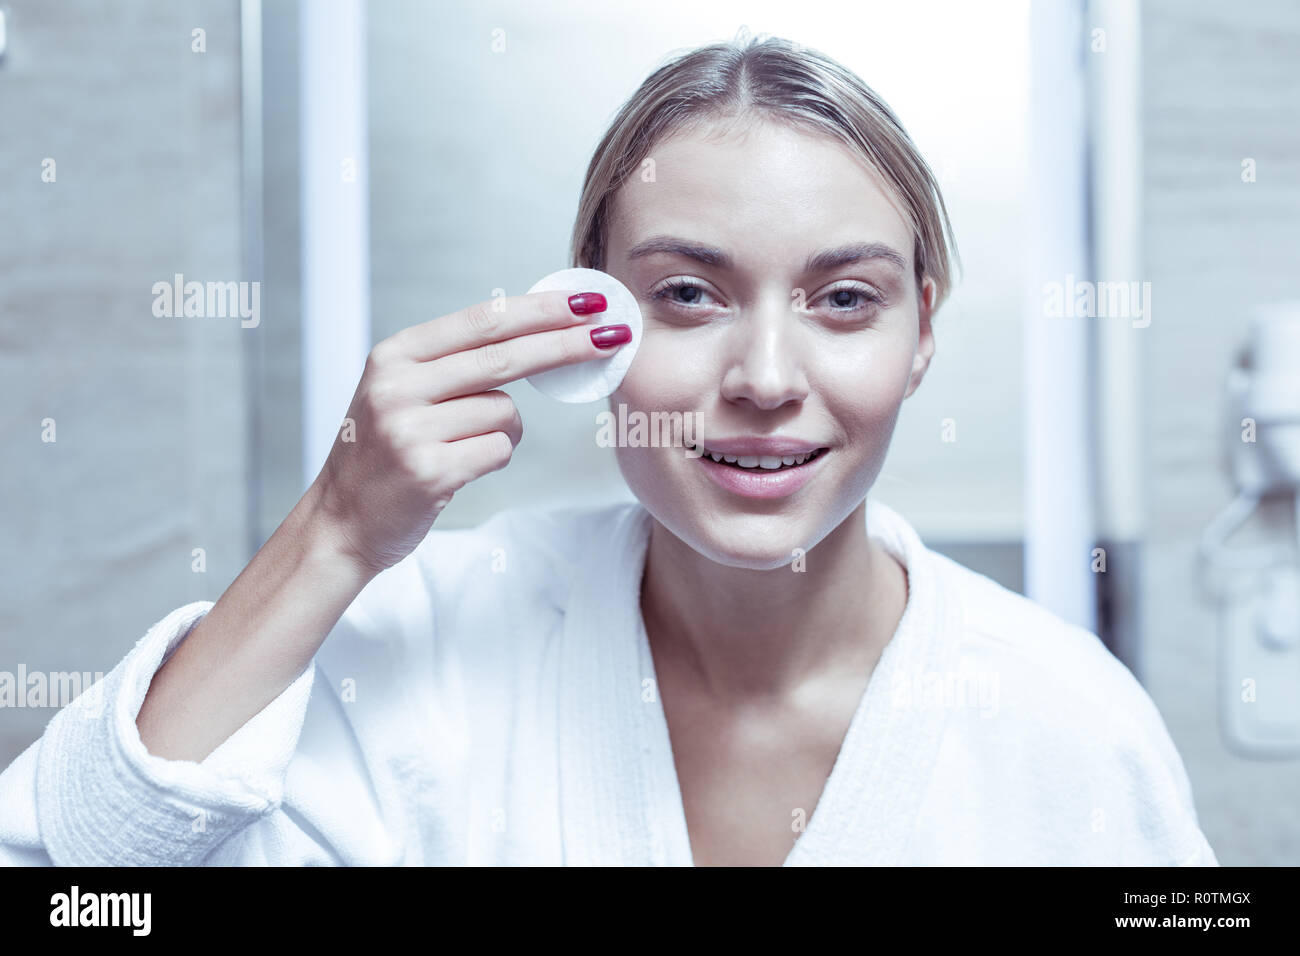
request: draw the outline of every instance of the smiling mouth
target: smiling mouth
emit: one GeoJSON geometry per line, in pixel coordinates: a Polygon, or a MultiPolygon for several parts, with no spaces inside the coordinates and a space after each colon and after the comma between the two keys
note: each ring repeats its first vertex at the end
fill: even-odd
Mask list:
{"type": "Polygon", "coordinates": [[[726,455],[695,445],[693,450],[701,451],[700,460],[708,459],[716,463],[744,471],[761,473],[790,470],[804,466],[822,456],[830,448],[822,447],[808,453],[792,456],[746,456],[726,455]]]}

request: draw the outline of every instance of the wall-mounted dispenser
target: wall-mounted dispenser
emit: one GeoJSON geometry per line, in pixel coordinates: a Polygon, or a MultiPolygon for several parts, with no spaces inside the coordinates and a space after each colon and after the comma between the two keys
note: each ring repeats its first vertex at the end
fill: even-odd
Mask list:
{"type": "Polygon", "coordinates": [[[1300,301],[1262,307],[1252,320],[1249,345],[1241,352],[1226,381],[1226,464],[1237,490],[1236,497],[1207,525],[1201,540],[1202,573],[1206,589],[1220,604],[1219,701],[1220,721],[1225,742],[1234,752],[1251,757],[1300,757],[1300,301]],[[1251,528],[1267,540],[1250,546],[1229,546],[1226,541],[1256,513],[1265,519],[1251,528]]]}

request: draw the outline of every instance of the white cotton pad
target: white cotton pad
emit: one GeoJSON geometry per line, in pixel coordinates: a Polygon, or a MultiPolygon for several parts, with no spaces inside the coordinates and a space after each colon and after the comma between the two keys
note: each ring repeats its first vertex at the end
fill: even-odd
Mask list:
{"type": "Polygon", "coordinates": [[[642,318],[635,296],[618,280],[605,272],[584,268],[570,268],[551,273],[529,288],[529,293],[560,290],[575,290],[579,292],[598,292],[605,296],[607,307],[605,311],[586,315],[584,327],[591,328],[620,324],[628,325],[633,336],[629,342],[617,348],[606,358],[596,358],[570,365],[563,366],[530,376],[527,381],[544,394],[565,403],[584,403],[598,400],[611,394],[618,388],[633,360],[642,338],[642,318]]]}

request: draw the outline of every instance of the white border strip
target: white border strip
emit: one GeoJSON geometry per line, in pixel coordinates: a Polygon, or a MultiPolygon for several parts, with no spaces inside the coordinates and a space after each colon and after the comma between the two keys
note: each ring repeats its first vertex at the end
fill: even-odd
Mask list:
{"type": "MultiPolygon", "coordinates": [[[[1093,24],[1106,30],[1107,52],[1089,59],[1090,129],[1093,145],[1093,194],[1094,252],[1099,280],[1142,282],[1141,229],[1141,136],[1140,121],[1141,55],[1140,8],[1130,0],[1091,0],[1093,24]]],[[[1100,426],[1094,438],[1098,458],[1099,532],[1111,541],[1140,540],[1145,532],[1141,490],[1141,398],[1139,393],[1141,348],[1148,333],[1129,322],[1108,320],[1095,322],[1097,353],[1095,405],[1100,426]]]]}
{"type": "MultiPolygon", "coordinates": [[[[241,121],[242,281],[262,283],[264,277],[263,233],[264,193],[262,0],[240,0],[241,121]]],[[[262,395],[265,336],[257,327],[242,333],[246,416],[245,469],[247,550],[251,558],[264,543],[261,526],[262,485],[262,395]]]]}
{"type": "Polygon", "coordinates": [[[338,434],[370,347],[369,286],[368,183],[365,53],[366,24],[364,0],[339,0],[329,3],[303,2],[300,7],[300,54],[303,446],[304,488],[314,481],[338,434]],[[345,180],[345,164],[351,161],[355,179],[345,180]]]}
{"type": "Polygon", "coordinates": [[[1025,594],[1071,623],[1095,631],[1095,585],[1089,563],[1093,544],[1092,443],[1088,411],[1090,318],[1045,318],[1044,285],[1048,282],[1066,283],[1067,274],[1080,281],[1091,277],[1088,260],[1085,85],[1086,27],[1081,0],[1030,5],[1030,109],[1024,367],[1025,403],[1025,594]]]}

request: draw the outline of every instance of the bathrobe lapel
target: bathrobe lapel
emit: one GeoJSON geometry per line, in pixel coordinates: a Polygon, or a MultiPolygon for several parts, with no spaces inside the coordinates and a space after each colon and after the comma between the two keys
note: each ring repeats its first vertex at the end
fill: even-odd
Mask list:
{"type": "Polygon", "coordinates": [[[808,828],[796,844],[785,865],[897,865],[902,857],[936,760],[950,708],[928,702],[915,692],[928,680],[942,680],[955,672],[961,627],[960,597],[934,565],[935,558],[900,514],[869,498],[867,521],[869,532],[908,567],[909,599],[896,632],[877,663],[808,828]]]}
{"type": "Polygon", "coordinates": [[[559,789],[565,865],[664,865],[669,862],[662,831],[677,822],[652,815],[656,783],[648,740],[654,738],[650,706],[643,701],[643,677],[636,645],[641,616],[639,588],[649,530],[649,515],[638,505],[629,505],[597,536],[585,543],[585,558],[568,596],[559,665],[559,789]]]}
{"type": "MultiPolygon", "coordinates": [[[[598,539],[588,542],[585,559],[569,593],[560,652],[559,747],[559,792],[565,865],[692,865],[687,827],[666,723],[640,609],[640,585],[652,518],[638,502],[624,509],[598,539]]],[[[940,706],[925,706],[913,691],[928,677],[941,680],[953,671],[960,626],[959,596],[945,588],[916,532],[892,508],[868,499],[867,529],[909,567],[909,600],[899,627],[877,664],[816,807],[784,865],[890,865],[901,858],[936,757],[948,711],[940,706]]]]}

